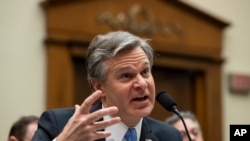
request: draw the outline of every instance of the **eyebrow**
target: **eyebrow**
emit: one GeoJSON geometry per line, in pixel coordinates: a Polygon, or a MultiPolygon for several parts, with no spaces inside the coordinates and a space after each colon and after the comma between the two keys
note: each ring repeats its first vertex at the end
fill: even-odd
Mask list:
{"type": "MultiPolygon", "coordinates": [[[[115,74],[125,71],[130,70],[131,67],[127,65],[125,66],[123,66],[113,70],[113,71],[115,74]]],[[[146,63],[145,61],[142,65],[142,66],[146,66],[150,64],[148,61],[146,63]]]]}
{"type": "MultiPolygon", "coordinates": [[[[119,70],[117,71],[122,70],[120,71],[130,69],[130,67],[126,65],[127,66],[121,67],[116,70],[119,70]]],[[[140,66],[148,66],[150,63],[149,62],[145,62],[140,66]]]]}

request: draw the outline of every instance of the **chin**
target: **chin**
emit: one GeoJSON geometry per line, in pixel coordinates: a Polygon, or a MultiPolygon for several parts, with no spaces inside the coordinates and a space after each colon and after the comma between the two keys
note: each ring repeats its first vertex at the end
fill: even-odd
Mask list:
{"type": "Polygon", "coordinates": [[[143,117],[147,116],[151,114],[153,108],[149,107],[142,109],[140,109],[136,112],[138,116],[143,117]]]}

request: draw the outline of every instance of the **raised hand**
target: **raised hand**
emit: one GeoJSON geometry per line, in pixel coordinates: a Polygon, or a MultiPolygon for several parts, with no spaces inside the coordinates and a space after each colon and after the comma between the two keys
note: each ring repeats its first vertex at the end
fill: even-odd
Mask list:
{"type": "Polygon", "coordinates": [[[97,90],[84,100],[84,102],[80,105],[75,105],[75,111],[72,117],[71,117],[61,133],[56,139],[56,141],[91,141],[102,138],[105,138],[111,135],[111,133],[107,131],[100,131],[100,130],[117,123],[121,121],[120,117],[114,117],[109,120],[105,121],[96,121],[106,115],[112,115],[118,112],[118,108],[114,106],[102,109],[99,110],[92,113],[89,112],[91,107],[94,103],[96,101],[101,98],[103,95],[102,91],[97,90]]]}

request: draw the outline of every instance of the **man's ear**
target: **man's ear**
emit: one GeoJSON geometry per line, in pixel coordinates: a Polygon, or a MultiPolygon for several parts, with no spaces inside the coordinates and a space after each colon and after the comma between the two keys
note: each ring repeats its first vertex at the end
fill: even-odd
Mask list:
{"type": "Polygon", "coordinates": [[[8,141],[18,141],[18,139],[14,136],[10,136],[8,139],[8,141]]]}
{"type": "Polygon", "coordinates": [[[97,91],[95,90],[99,90],[103,91],[102,85],[98,80],[94,79],[92,79],[91,82],[91,84],[94,90],[97,91]]]}

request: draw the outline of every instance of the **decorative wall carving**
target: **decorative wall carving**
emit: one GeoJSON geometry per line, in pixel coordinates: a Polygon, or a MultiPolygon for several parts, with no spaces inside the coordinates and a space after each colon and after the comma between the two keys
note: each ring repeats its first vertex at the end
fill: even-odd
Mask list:
{"type": "Polygon", "coordinates": [[[146,8],[138,4],[133,4],[135,5],[132,5],[128,12],[120,12],[115,15],[112,15],[112,13],[108,11],[105,12],[98,17],[98,21],[102,24],[106,24],[112,29],[116,30],[121,29],[130,31],[134,33],[145,34],[149,35],[159,33],[165,36],[168,36],[172,34],[178,35],[180,36],[183,32],[181,25],[174,22],[171,22],[166,25],[162,22],[155,19],[153,12],[146,8]]]}

